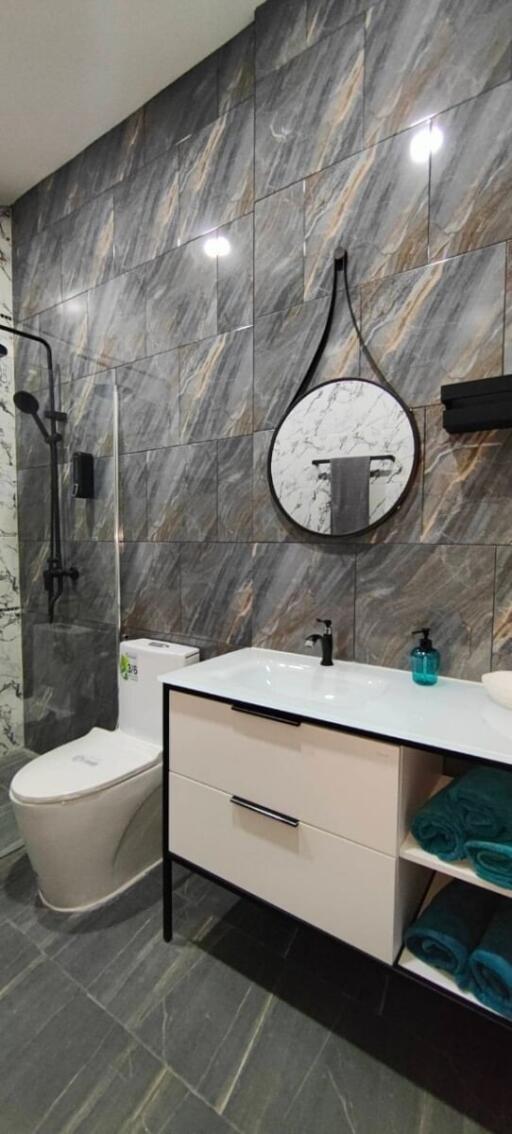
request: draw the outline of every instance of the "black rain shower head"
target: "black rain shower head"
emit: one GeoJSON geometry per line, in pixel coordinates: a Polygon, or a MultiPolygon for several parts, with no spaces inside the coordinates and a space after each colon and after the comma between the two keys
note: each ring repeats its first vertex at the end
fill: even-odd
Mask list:
{"type": "Polygon", "coordinates": [[[5,357],[8,353],[7,347],[5,345],[1,344],[0,345],[0,358],[5,357]]]}
{"type": "Polygon", "coordinates": [[[35,396],[28,392],[22,390],[16,392],[13,396],[14,403],[17,409],[24,413],[34,416],[38,415],[39,407],[39,403],[35,396]]]}

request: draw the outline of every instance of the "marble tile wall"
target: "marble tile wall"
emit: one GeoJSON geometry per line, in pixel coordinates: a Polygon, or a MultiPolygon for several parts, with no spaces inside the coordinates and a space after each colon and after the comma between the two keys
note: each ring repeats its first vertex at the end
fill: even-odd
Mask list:
{"type": "MultiPolygon", "coordinates": [[[[0,359],[0,759],[13,748],[23,744],[23,718],[20,598],[19,578],[15,428],[12,395],[14,388],[14,374],[12,337],[0,331],[0,344],[8,348],[8,354],[0,359]]],[[[0,207],[0,322],[9,325],[12,321],[12,263],[11,214],[9,209],[0,207]]],[[[3,800],[0,791],[0,812],[3,800]]]]}
{"type": "MultiPolygon", "coordinates": [[[[334,617],[338,656],[406,667],[412,629],[427,621],[443,652],[443,672],[473,678],[510,657],[512,505],[509,474],[512,430],[450,437],[443,431],[439,392],[443,382],[488,377],[512,369],[512,159],[512,25],[506,0],[266,0],[251,26],[22,198],[14,207],[14,293],[16,318],[47,333],[55,348],[63,403],[70,415],[61,469],[65,496],[72,448],[90,448],[97,456],[98,498],[78,513],[64,500],[68,546],[84,574],[61,608],[60,642],[47,672],[57,684],[81,647],[113,658],[104,689],[112,689],[115,654],[111,382],[118,388],[119,415],[122,630],[200,644],[204,656],[250,643],[299,650],[317,615],[334,617]],[[272,431],[297,387],[324,325],[333,248],[347,246],[354,299],[366,338],[383,370],[414,409],[424,446],[417,481],[402,511],[367,538],[327,546],[303,537],[279,516],[269,495],[264,467],[272,431]],[[432,158],[418,150],[418,131],[443,138],[432,158]],[[229,254],[208,256],[212,237],[228,242],[229,254]]],[[[46,636],[42,631],[39,577],[46,539],[39,439],[18,420],[24,645],[30,689],[44,701],[46,636]]],[[[320,379],[368,373],[343,302],[339,303],[320,379]]],[[[32,352],[17,352],[16,384],[40,391],[45,376],[32,352]]]]}

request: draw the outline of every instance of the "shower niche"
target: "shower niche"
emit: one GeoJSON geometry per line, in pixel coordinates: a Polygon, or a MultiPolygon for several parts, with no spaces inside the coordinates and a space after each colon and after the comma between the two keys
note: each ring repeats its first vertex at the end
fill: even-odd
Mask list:
{"type": "Polygon", "coordinates": [[[268,460],[268,474],[271,493],[281,512],[299,528],[316,536],[336,538],[363,534],[386,520],[400,507],[412,484],[419,461],[420,441],[414,416],[379,369],[364,342],[353,311],[348,284],[346,252],[335,254],[332,294],[325,327],[313,359],[292,402],[286,411],[272,439],[268,460]],[[350,313],[361,348],[375,375],[375,380],[346,377],[314,386],[315,373],[330,334],[340,274],[343,278],[350,313]]]}

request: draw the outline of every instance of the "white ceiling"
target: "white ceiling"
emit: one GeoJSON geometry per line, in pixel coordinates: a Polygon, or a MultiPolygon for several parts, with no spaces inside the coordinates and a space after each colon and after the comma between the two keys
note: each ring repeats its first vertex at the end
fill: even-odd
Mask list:
{"type": "Polygon", "coordinates": [[[2,0],[0,27],[0,204],[8,205],[159,91],[250,23],[258,0],[2,0]]]}

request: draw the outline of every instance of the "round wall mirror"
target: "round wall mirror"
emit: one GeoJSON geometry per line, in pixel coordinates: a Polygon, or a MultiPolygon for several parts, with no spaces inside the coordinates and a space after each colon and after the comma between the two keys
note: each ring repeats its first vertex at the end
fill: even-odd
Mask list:
{"type": "Polygon", "coordinates": [[[324,383],[310,390],[291,406],[275,433],[270,447],[268,469],[271,491],[281,510],[298,526],[310,533],[334,537],[362,534],[388,518],[401,504],[412,482],[419,458],[419,435],[414,418],[408,408],[392,390],[368,380],[348,378],[324,383]]]}

